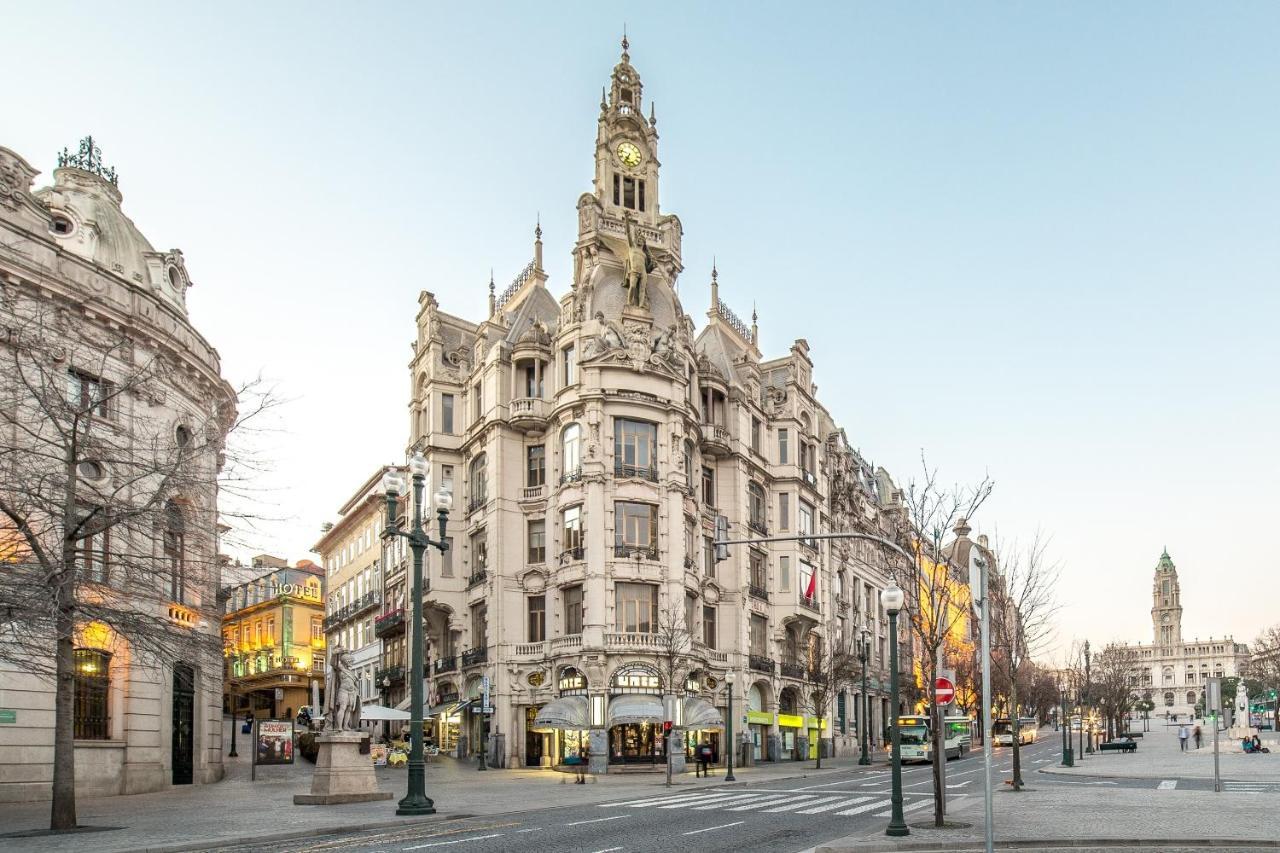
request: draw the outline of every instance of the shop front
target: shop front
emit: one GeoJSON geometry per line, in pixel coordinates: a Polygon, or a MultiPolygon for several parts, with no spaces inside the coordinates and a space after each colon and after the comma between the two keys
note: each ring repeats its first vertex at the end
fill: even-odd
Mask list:
{"type": "Polygon", "coordinates": [[[805,733],[805,719],[803,715],[788,714],[778,713],[777,721],[781,743],[782,754],[800,761],[803,757],[796,752],[800,737],[805,733]]]}
{"type": "Polygon", "coordinates": [[[666,753],[662,729],[664,716],[661,696],[648,694],[626,694],[612,697],[609,704],[609,736],[610,764],[658,764],[664,762],[666,753]]]}
{"type": "Polygon", "coordinates": [[[750,735],[753,760],[759,761],[764,760],[769,760],[767,750],[768,736],[774,723],[774,714],[757,710],[749,710],[746,715],[750,735]]]}
{"type": "Polygon", "coordinates": [[[559,698],[528,711],[526,741],[526,764],[533,766],[563,766],[567,757],[581,757],[587,750],[589,743],[589,719],[586,677],[574,667],[564,667],[558,677],[559,698]],[[528,747],[535,738],[541,742],[537,748],[538,762],[534,764],[528,747]]]}
{"type": "Polygon", "coordinates": [[[686,696],[683,701],[683,714],[682,721],[685,728],[685,750],[686,760],[692,761],[696,760],[696,748],[704,742],[712,747],[712,762],[718,764],[721,760],[721,733],[724,727],[723,717],[719,711],[707,701],[695,696],[686,696]]]}
{"type": "Polygon", "coordinates": [[[821,739],[825,732],[828,736],[830,720],[806,715],[805,720],[805,727],[807,732],[808,754],[808,759],[817,759],[819,752],[821,739]]]}

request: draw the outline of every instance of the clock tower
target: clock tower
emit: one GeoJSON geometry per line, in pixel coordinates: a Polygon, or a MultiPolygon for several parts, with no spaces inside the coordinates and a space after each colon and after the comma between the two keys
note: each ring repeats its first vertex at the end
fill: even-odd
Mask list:
{"type": "Polygon", "coordinates": [[[1154,643],[1158,648],[1170,652],[1182,646],[1181,625],[1182,608],[1180,602],[1180,590],[1176,567],[1165,549],[1162,554],[1155,570],[1153,588],[1153,604],[1152,611],[1154,643]]]}

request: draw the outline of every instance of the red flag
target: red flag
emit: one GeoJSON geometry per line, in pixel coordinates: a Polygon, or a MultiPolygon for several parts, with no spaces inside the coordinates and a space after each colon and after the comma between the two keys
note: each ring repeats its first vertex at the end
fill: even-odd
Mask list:
{"type": "Polygon", "coordinates": [[[804,596],[808,599],[814,599],[816,596],[816,583],[817,575],[816,568],[814,568],[811,573],[808,586],[804,596]]]}

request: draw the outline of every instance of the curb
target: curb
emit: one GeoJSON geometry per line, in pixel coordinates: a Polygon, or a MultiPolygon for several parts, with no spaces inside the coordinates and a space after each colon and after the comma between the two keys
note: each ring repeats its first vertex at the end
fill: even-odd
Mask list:
{"type": "MultiPolygon", "coordinates": [[[[1174,845],[1180,848],[1237,848],[1280,849],[1280,840],[1248,839],[1216,838],[1187,839],[1062,838],[1052,839],[999,840],[994,842],[994,849],[1014,850],[1124,848],[1153,848],[1159,851],[1174,845]]],[[[899,851],[917,851],[921,853],[965,853],[984,850],[982,839],[970,837],[947,842],[937,841],[891,845],[833,844],[821,844],[810,849],[815,853],[895,853],[899,851]]]]}
{"type": "MultiPolygon", "coordinates": [[[[1150,780],[1181,779],[1201,781],[1213,781],[1214,777],[1210,775],[1191,775],[1183,773],[1160,774],[1136,773],[1125,775],[1102,775],[1087,772],[1073,772],[1076,768],[1067,769],[1057,765],[1038,769],[1037,772],[1052,775],[1068,777],[1081,777],[1099,779],[1137,779],[1150,780]]],[[[1223,782],[1267,784],[1280,784],[1280,779],[1229,779],[1223,778],[1223,782]]]]}

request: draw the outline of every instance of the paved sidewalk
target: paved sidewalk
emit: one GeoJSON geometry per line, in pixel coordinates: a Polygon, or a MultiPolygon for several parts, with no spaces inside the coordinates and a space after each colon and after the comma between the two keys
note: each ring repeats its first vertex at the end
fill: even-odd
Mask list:
{"type": "MultiPolygon", "coordinates": [[[[1077,759],[1075,767],[1065,768],[1055,764],[1045,768],[1042,772],[1064,775],[1167,779],[1213,779],[1212,733],[1208,732],[1199,751],[1193,747],[1181,752],[1175,728],[1166,732],[1153,730],[1140,739],[1136,753],[1094,753],[1077,759]]],[[[1263,754],[1244,754],[1223,732],[1219,734],[1220,778],[1244,781],[1280,781],[1280,751],[1263,754]]],[[[1061,737],[1050,730],[1044,734],[1050,737],[1061,737]]]]}
{"type": "MultiPolygon", "coordinates": [[[[1280,823],[1274,816],[1280,797],[1247,793],[1217,793],[1200,791],[1109,789],[1044,785],[1038,789],[1034,787],[1021,793],[997,792],[993,804],[997,847],[1005,849],[1043,849],[1048,846],[1106,849],[1110,840],[1120,847],[1136,847],[1139,840],[1149,840],[1148,849],[1162,850],[1211,844],[1220,849],[1232,840],[1265,842],[1280,849],[1280,823]],[[1015,841],[1030,842],[1025,846],[1005,846],[1015,841]]],[[[943,830],[916,827],[917,822],[931,823],[931,814],[907,814],[911,835],[902,839],[888,839],[882,826],[876,832],[833,840],[805,853],[868,852],[882,850],[946,850],[954,852],[983,849],[983,799],[980,795],[952,799],[947,820],[971,824],[970,828],[943,830]]]]}
{"type": "MultiPolygon", "coordinates": [[[[185,786],[158,793],[78,800],[79,824],[114,830],[0,839],[0,851],[36,852],[89,849],[102,852],[195,850],[210,846],[322,834],[327,831],[391,826],[461,817],[603,802],[612,798],[651,795],[665,784],[663,773],[623,773],[600,776],[587,786],[572,785],[572,775],[539,769],[477,771],[475,763],[435,757],[427,766],[428,795],[435,800],[438,814],[425,818],[402,818],[395,816],[396,800],[405,792],[406,772],[399,768],[375,768],[380,789],[395,792],[396,798],[383,802],[329,806],[294,806],[292,796],[309,790],[314,766],[304,761],[291,767],[258,767],[258,781],[250,782],[247,753],[229,760],[226,779],[211,785],[185,786]]],[[[734,770],[738,786],[819,775],[856,766],[856,757],[824,760],[822,771],[814,771],[813,762],[781,762],[734,770]]],[[[45,803],[0,804],[0,833],[47,828],[49,804],[45,803]]],[[[691,771],[673,780],[682,789],[724,786],[722,769],[709,779],[696,779],[691,771]]]]}

